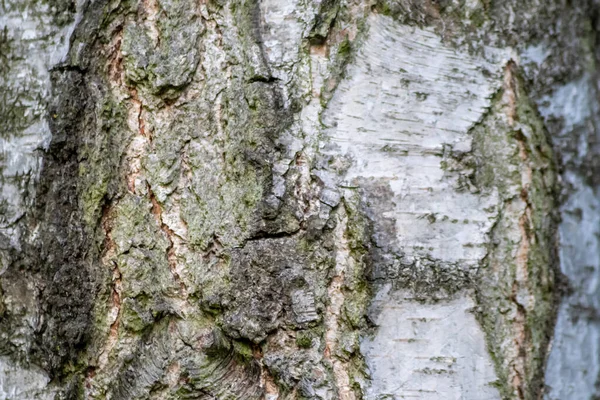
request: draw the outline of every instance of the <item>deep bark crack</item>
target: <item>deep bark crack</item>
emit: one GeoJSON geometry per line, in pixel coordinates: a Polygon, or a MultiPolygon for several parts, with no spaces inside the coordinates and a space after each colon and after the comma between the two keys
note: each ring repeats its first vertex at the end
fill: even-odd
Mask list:
{"type": "Polygon", "coordinates": [[[104,254],[102,261],[103,265],[110,265],[112,268],[112,285],[111,292],[109,296],[110,308],[108,317],[110,322],[107,340],[102,350],[98,359],[98,367],[101,369],[106,366],[111,352],[118,340],[120,321],[122,313],[121,311],[122,297],[121,299],[122,289],[121,272],[115,259],[116,255],[116,245],[112,237],[112,214],[114,205],[105,206],[102,214],[101,225],[105,233],[104,254]]]}
{"type": "Polygon", "coordinates": [[[323,355],[325,359],[329,360],[332,365],[335,382],[340,400],[354,400],[356,396],[350,385],[350,377],[347,363],[339,359],[336,355],[337,351],[339,332],[342,329],[340,320],[345,299],[344,288],[344,276],[348,268],[348,263],[354,262],[350,250],[348,241],[346,237],[346,233],[348,222],[348,217],[344,207],[340,207],[339,220],[335,230],[335,235],[337,238],[336,260],[334,274],[327,290],[330,302],[326,309],[324,323],[325,321],[325,347],[323,355]]]}

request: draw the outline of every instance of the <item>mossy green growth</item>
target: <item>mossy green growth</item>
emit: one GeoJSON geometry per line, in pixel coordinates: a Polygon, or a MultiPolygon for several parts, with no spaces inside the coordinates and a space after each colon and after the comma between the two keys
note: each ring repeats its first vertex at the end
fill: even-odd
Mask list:
{"type": "Polygon", "coordinates": [[[334,22],[339,10],[340,4],[338,0],[325,0],[321,2],[319,10],[315,17],[314,24],[308,36],[311,42],[320,43],[324,41],[328,35],[332,25],[334,22]]]}
{"type": "Polygon", "coordinates": [[[227,247],[239,245],[246,236],[255,221],[256,208],[263,195],[263,185],[258,175],[250,168],[243,167],[238,170],[240,174],[211,188],[210,193],[199,190],[208,188],[206,187],[194,189],[194,196],[187,196],[182,199],[182,213],[188,226],[188,232],[193,246],[205,250],[213,241],[216,234],[219,238],[220,242],[227,247]]]}
{"type": "Polygon", "coordinates": [[[83,143],[79,151],[79,185],[81,207],[86,225],[91,227],[95,226],[100,217],[102,205],[106,197],[110,196],[109,189],[117,175],[120,159],[128,134],[125,124],[127,114],[125,106],[107,97],[96,117],[98,122],[98,132],[83,143]]]}
{"type": "Polygon", "coordinates": [[[252,348],[250,343],[244,342],[237,340],[233,340],[232,343],[235,354],[244,362],[249,362],[253,360],[254,356],[252,348]]]}
{"type": "Polygon", "coordinates": [[[496,190],[502,201],[498,219],[490,234],[491,244],[477,279],[477,299],[483,310],[478,316],[486,335],[489,349],[495,363],[499,381],[504,383],[499,390],[505,399],[517,398],[518,390],[526,400],[537,398],[542,386],[544,362],[554,319],[556,303],[554,252],[555,246],[556,221],[554,214],[556,207],[556,169],[550,145],[547,140],[543,122],[524,89],[525,85],[514,66],[509,65],[512,80],[510,88],[513,101],[507,101],[503,93],[499,93],[489,114],[473,131],[473,154],[476,161],[475,184],[479,186],[484,194],[496,190]],[[511,376],[516,373],[520,374],[522,383],[518,389],[511,385],[511,376]],[[515,338],[520,338],[519,356],[514,356],[515,338]],[[524,370],[515,372],[514,364],[523,361],[524,370]]]}
{"type": "Polygon", "coordinates": [[[356,329],[366,328],[366,321],[365,316],[367,307],[371,299],[371,292],[366,285],[361,285],[350,291],[350,296],[345,299],[343,311],[344,311],[344,317],[350,326],[356,329]]]}
{"type": "Polygon", "coordinates": [[[197,44],[200,36],[204,31],[204,25],[198,18],[197,2],[190,0],[179,1],[159,1],[159,11],[161,18],[156,19],[156,30],[159,37],[153,37],[153,32],[144,24],[140,21],[134,21],[125,25],[123,36],[122,51],[124,55],[124,64],[126,76],[131,82],[137,83],[139,87],[144,87],[152,94],[170,98],[176,98],[184,86],[189,84],[196,69],[200,58],[199,51],[197,44]]]}
{"type": "Polygon", "coordinates": [[[296,345],[300,348],[308,349],[308,348],[312,347],[313,338],[311,334],[308,332],[303,331],[299,331],[296,336],[296,345]]]}
{"type": "MultiPolygon", "coordinates": [[[[124,299],[121,308],[121,317],[120,324],[121,332],[126,331],[134,333],[142,332],[144,329],[152,325],[153,321],[150,313],[145,313],[140,310],[140,305],[139,299],[124,299]]],[[[147,301],[143,301],[144,305],[146,305],[147,301]]]]}
{"type": "Polygon", "coordinates": [[[352,48],[352,46],[350,40],[346,36],[343,41],[338,45],[337,53],[339,57],[343,57],[344,58],[350,55],[352,48]]]}

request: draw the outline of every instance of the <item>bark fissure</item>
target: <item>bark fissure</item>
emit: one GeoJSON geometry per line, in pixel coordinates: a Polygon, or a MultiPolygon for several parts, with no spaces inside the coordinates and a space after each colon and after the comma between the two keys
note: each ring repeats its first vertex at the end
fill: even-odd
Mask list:
{"type": "Polygon", "coordinates": [[[334,356],[338,351],[338,344],[342,309],[345,300],[344,289],[344,281],[348,268],[347,264],[354,262],[351,255],[347,239],[347,216],[344,207],[338,208],[338,218],[337,225],[334,232],[337,244],[334,269],[332,273],[331,281],[327,290],[328,291],[329,303],[325,312],[324,320],[325,326],[325,340],[324,357],[332,362],[337,391],[337,395],[340,400],[354,400],[356,397],[351,387],[347,363],[334,356]]]}
{"type": "Polygon", "coordinates": [[[592,357],[600,331],[597,319],[598,219],[596,128],[600,113],[597,103],[597,6],[588,1],[575,5],[555,0],[537,4],[513,0],[424,2],[417,0],[232,1],[158,0],[76,1],[6,0],[0,2],[0,86],[6,105],[0,107],[0,287],[0,387],[0,399],[150,399],[167,398],[365,400],[392,398],[491,400],[597,397],[600,363],[592,357]],[[544,367],[559,297],[557,255],[570,288],[561,304],[548,369],[544,367]],[[577,387],[559,379],[571,365],[577,387]],[[557,204],[558,173],[563,181],[562,205],[557,204]]]}
{"type": "Polygon", "coordinates": [[[111,289],[109,295],[109,311],[107,319],[109,323],[108,336],[104,345],[100,352],[98,359],[97,367],[93,367],[93,374],[97,368],[103,369],[107,364],[110,355],[118,340],[120,321],[122,315],[121,311],[122,275],[117,262],[115,261],[116,255],[115,243],[112,237],[112,217],[113,207],[105,205],[102,215],[101,225],[104,231],[105,237],[102,260],[102,264],[111,269],[111,289]]]}
{"type": "Polygon", "coordinates": [[[181,294],[186,300],[188,296],[187,289],[178,272],[178,263],[175,245],[175,240],[179,240],[176,235],[163,220],[162,213],[162,208],[152,190],[149,184],[147,186],[148,196],[152,206],[152,211],[158,225],[167,238],[168,244],[166,251],[166,255],[169,267],[175,281],[179,284],[181,290],[181,294]]]}

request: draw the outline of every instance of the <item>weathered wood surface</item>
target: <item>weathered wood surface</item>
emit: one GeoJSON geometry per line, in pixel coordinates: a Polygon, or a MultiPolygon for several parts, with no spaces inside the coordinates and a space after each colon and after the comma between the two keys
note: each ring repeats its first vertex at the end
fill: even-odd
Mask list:
{"type": "Polygon", "coordinates": [[[364,1],[29,0],[5,0],[0,3],[0,399],[164,399],[169,398],[266,399],[595,399],[599,391],[600,163],[597,25],[599,6],[595,1],[442,1],[416,0],[364,1]]]}

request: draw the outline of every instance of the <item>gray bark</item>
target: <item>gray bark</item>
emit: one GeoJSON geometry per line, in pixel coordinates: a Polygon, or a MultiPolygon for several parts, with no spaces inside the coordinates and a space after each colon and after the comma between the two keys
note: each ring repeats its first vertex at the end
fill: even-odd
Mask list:
{"type": "Polygon", "coordinates": [[[505,399],[588,400],[600,398],[600,136],[598,14],[597,1],[447,0],[284,0],[2,0],[0,7],[0,399],[505,399]]]}

